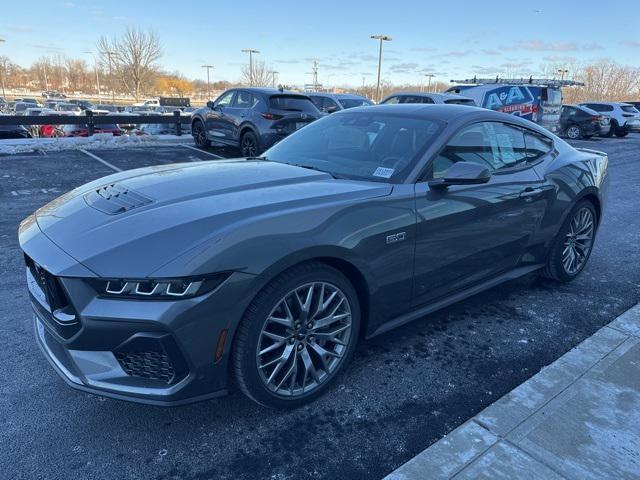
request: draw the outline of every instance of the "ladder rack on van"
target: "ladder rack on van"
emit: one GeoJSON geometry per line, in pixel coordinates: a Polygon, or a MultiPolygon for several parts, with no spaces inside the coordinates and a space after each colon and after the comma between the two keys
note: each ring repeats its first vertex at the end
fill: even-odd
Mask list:
{"type": "Polygon", "coordinates": [[[563,80],[543,78],[537,78],[529,77],[528,79],[524,78],[501,78],[497,77],[492,79],[484,78],[477,78],[475,77],[471,79],[457,80],[452,80],[449,82],[458,84],[467,85],[497,84],[518,85],[530,85],[554,87],[584,86],[584,83],[572,80],[563,80]]]}

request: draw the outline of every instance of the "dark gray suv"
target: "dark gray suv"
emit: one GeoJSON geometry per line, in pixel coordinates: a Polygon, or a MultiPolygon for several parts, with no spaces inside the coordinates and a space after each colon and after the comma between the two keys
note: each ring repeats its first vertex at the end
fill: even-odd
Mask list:
{"type": "Polygon", "coordinates": [[[196,145],[201,148],[214,144],[239,147],[243,157],[256,156],[290,134],[318,118],[322,115],[307,96],[294,92],[269,88],[237,88],[225,91],[218,99],[193,113],[192,118],[192,132],[196,145]]]}

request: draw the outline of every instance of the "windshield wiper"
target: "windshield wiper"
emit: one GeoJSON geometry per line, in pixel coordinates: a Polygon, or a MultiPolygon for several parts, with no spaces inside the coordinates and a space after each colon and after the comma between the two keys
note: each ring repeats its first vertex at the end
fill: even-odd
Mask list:
{"type": "Polygon", "coordinates": [[[268,161],[268,158],[265,156],[252,156],[250,157],[245,157],[246,160],[253,160],[268,161]]]}
{"type": "Polygon", "coordinates": [[[340,178],[339,177],[332,173],[324,170],[322,170],[317,167],[311,165],[297,164],[290,164],[290,165],[298,167],[312,170],[317,171],[323,173],[329,174],[332,178],[336,179],[340,178]]]}

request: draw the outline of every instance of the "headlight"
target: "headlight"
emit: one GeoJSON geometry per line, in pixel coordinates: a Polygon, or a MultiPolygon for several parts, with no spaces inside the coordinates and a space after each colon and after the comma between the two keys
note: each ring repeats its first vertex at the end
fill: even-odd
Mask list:
{"type": "Polygon", "coordinates": [[[232,272],[225,272],[203,277],[168,278],[154,279],[95,279],[89,280],[100,296],[114,298],[127,298],[159,300],[190,298],[204,294],[213,290],[221,284],[230,276],[232,272]]]}

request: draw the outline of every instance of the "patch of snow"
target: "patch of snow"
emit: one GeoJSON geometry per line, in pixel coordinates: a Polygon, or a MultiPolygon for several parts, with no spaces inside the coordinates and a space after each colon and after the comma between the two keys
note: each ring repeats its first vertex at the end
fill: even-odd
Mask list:
{"type": "Polygon", "coordinates": [[[152,146],[160,146],[170,144],[193,144],[193,139],[191,135],[157,135],[123,136],[115,137],[109,133],[99,133],[89,137],[34,138],[28,139],[0,140],[0,154],[13,154],[40,151],[56,151],[86,149],[107,149],[152,146]]]}

